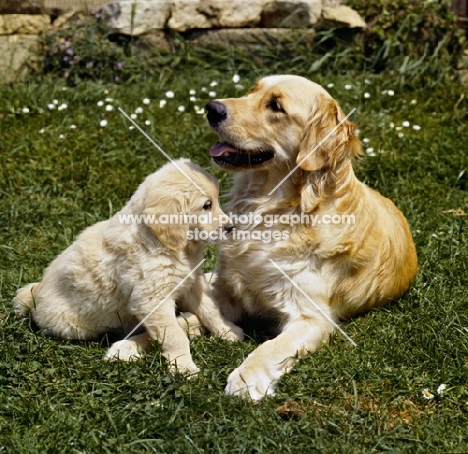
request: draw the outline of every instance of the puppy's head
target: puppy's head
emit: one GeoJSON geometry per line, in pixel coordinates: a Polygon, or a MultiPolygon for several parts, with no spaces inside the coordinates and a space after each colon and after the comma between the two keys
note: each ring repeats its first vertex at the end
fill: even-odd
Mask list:
{"type": "Polygon", "coordinates": [[[161,243],[170,249],[176,251],[184,250],[190,237],[202,240],[215,240],[216,236],[212,232],[219,234],[218,229],[224,229],[227,233],[233,229],[228,216],[221,211],[219,204],[219,190],[217,181],[214,177],[197,165],[185,159],[180,159],[163,167],[157,172],[151,175],[146,179],[141,188],[144,193],[141,211],[145,218],[147,226],[152,230],[161,243]],[[208,235],[189,235],[189,231],[195,229],[206,232],[208,235]]]}
{"type": "Polygon", "coordinates": [[[314,171],[326,167],[332,167],[345,158],[358,154],[360,149],[359,141],[354,137],[354,125],[346,120],[339,106],[321,86],[301,77],[289,75],[265,77],[256,83],[246,97],[215,100],[206,105],[209,126],[220,136],[221,140],[215,143],[210,150],[213,161],[221,168],[234,171],[277,167],[292,168],[297,165],[307,171],[314,171]]]}

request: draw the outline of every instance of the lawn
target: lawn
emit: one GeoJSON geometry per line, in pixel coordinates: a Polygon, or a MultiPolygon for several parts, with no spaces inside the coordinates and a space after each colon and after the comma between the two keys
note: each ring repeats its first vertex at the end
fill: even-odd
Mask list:
{"type": "MultiPolygon", "coordinates": [[[[405,452],[468,452],[468,240],[466,231],[468,210],[468,159],[466,133],[468,114],[467,89],[450,76],[436,80],[431,74],[412,79],[398,71],[371,72],[332,65],[325,70],[273,53],[270,66],[227,58],[225,64],[205,64],[197,71],[192,60],[142,74],[118,85],[84,81],[74,86],[59,78],[38,77],[21,84],[0,87],[0,451],[25,453],[140,452],[304,453],[405,452]],[[242,96],[258,76],[274,72],[288,72],[308,77],[325,86],[346,112],[357,109],[351,119],[357,123],[366,154],[355,166],[359,178],[395,202],[408,218],[418,250],[420,271],[409,291],[397,302],[343,324],[342,329],[357,343],[355,348],[338,332],[316,353],[301,360],[290,374],[281,379],[275,396],[255,404],[224,395],[223,389],[228,375],[258,343],[261,336],[254,330],[246,342],[232,344],[206,336],[191,341],[191,349],[202,373],[194,380],[170,375],[157,349],[136,363],[104,363],[102,359],[108,342],[73,342],[46,338],[26,320],[16,320],[9,304],[18,286],[39,280],[44,267],[87,226],[112,215],[122,207],[144,177],[166,163],[166,158],[118,111],[119,107],[129,114],[136,113],[136,122],[172,157],[189,157],[217,176],[224,191],[229,187],[231,176],[211,166],[207,150],[216,139],[200,110],[212,97],[242,96]],[[442,383],[447,389],[436,392],[442,383]]],[[[216,250],[207,248],[207,271],[216,265],[216,250]]]]}

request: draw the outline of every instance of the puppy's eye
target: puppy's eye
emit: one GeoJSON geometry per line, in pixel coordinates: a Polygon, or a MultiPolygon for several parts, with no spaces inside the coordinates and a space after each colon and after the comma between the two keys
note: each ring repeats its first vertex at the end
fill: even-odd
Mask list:
{"type": "Polygon", "coordinates": [[[277,98],[272,98],[268,103],[267,108],[276,113],[285,113],[285,111],[277,98]]]}
{"type": "Polygon", "coordinates": [[[212,200],[211,202],[210,200],[206,202],[203,207],[204,210],[211,210],[212,208],[212,200]]]}

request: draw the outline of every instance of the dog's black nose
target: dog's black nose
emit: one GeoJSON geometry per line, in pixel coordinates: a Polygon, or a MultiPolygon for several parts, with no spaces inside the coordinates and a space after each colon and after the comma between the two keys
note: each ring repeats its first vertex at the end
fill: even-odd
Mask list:
{"type": "Polygon", "coordinates": [[[209,124],[214,127],[218,126],[222,122],[227,118],[227,109],[224,104],[218,101],[210,101],[205,107],[207,111],[207,116],[209,124]]]}
{"type": "Polygon", "coordinates": [[[229,233],[233,230],[234,226],[232,225],[226,225],[225,227],[224,225],[224,230],[228,233],[229,233]]]}

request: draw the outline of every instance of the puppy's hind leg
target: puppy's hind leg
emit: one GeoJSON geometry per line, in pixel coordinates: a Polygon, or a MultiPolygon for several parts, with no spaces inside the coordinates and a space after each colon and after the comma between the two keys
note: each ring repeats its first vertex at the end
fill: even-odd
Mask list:
{"type": "Polygon", "coordinates": [[[28,314],[34,306],[33,287],[39,283],[31,283],[17,290],[17,294],[12,301],[15,313],[18,317],[24,317],[28,315],[28,314]]]}
{"type": "Polygon", "coordinates": [[[177,321],[180,327],[183,329],[190,339],[205,334],[207,331],[200,321],[196,315],[190,312],[183,312],[177,317],[177,321]]]}
{"type": "Polygon", "coordinates": [[[194,312],[204,327],[205,327],[215,336],[230,341],[236,341],[243,340],[244,336],[242,329],[224,317],[216,301],[204,276],[197,276],[196,297],[193,301],[185,302],[190,306],[190,310],[194,312]]]}

